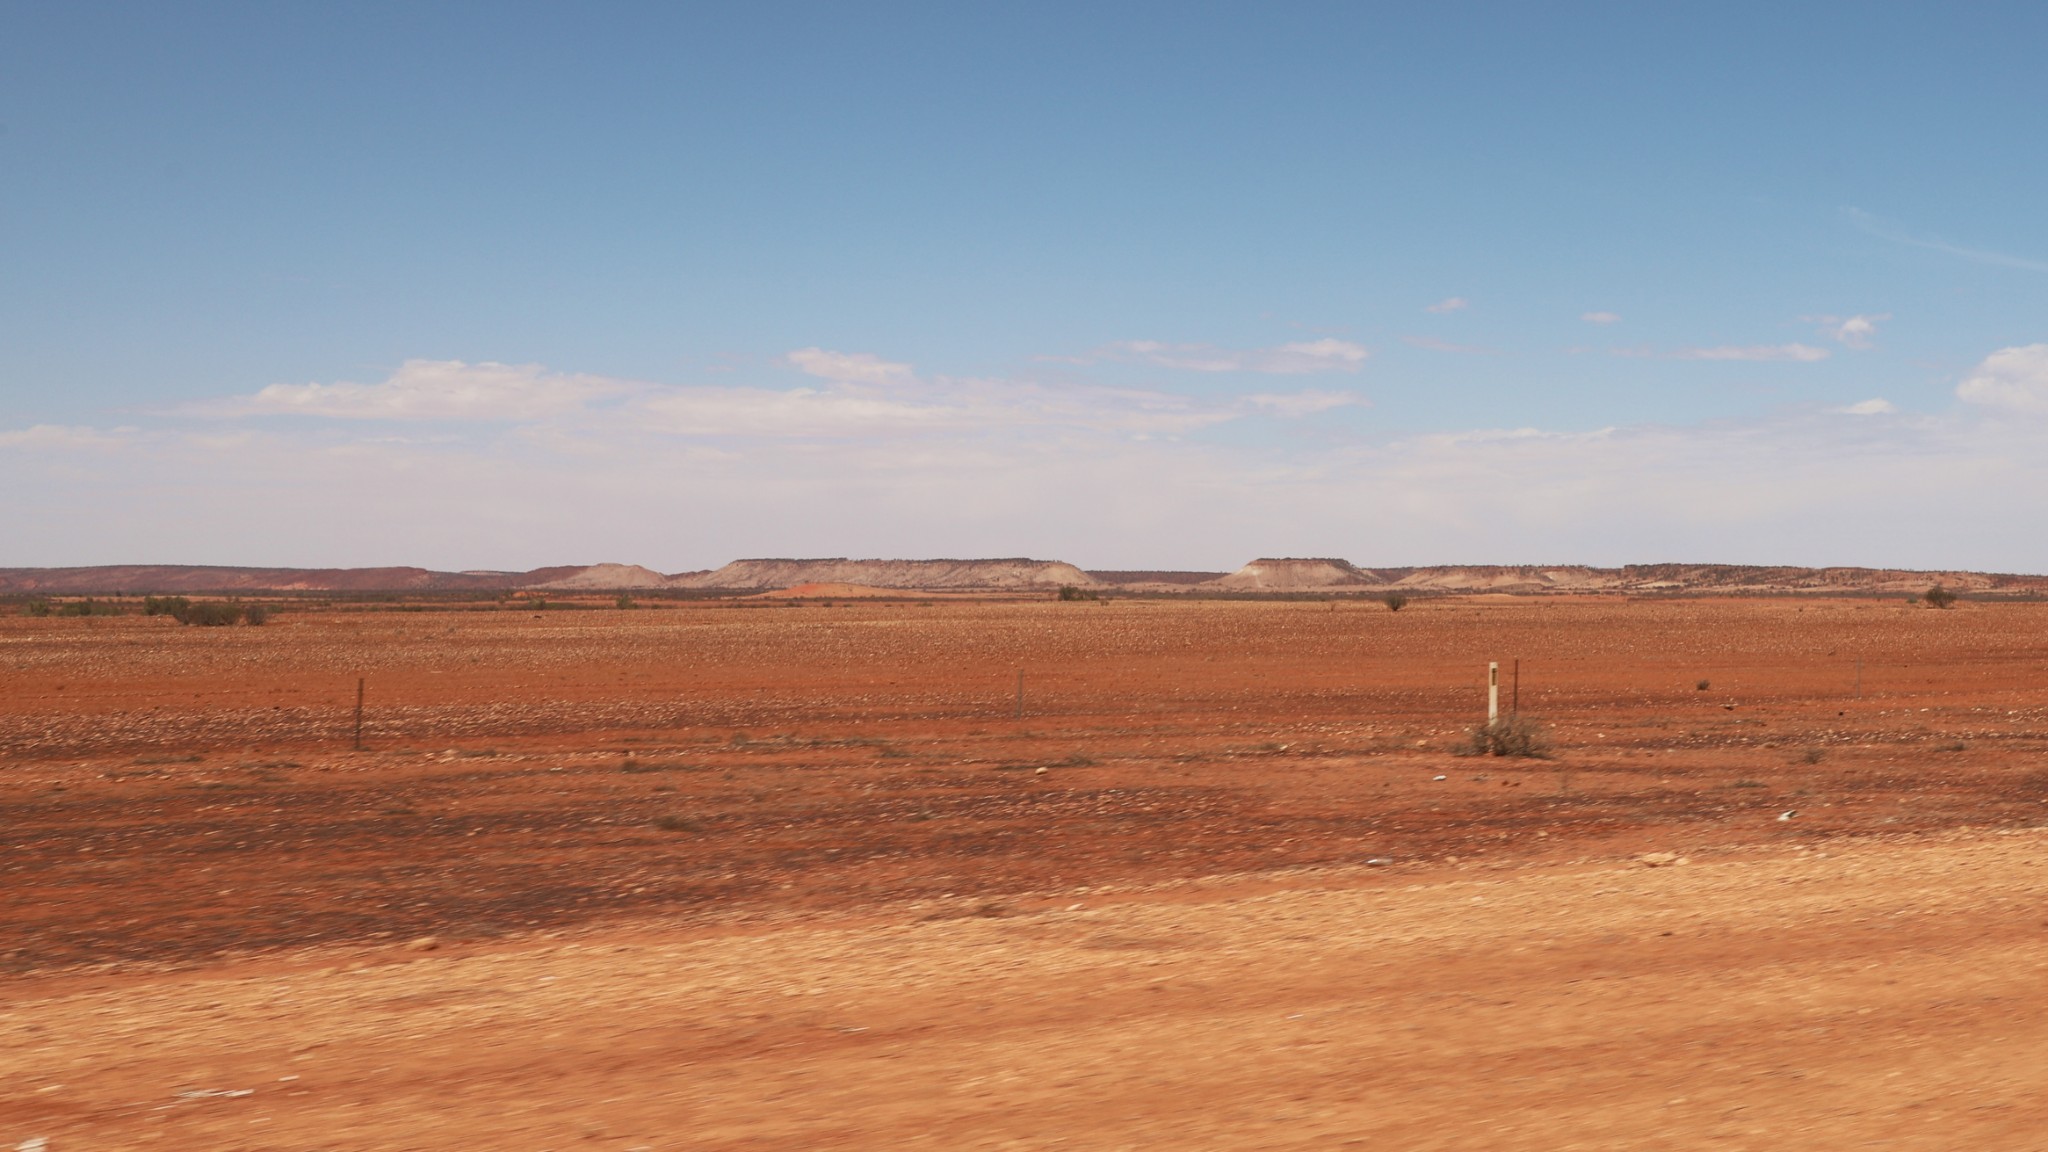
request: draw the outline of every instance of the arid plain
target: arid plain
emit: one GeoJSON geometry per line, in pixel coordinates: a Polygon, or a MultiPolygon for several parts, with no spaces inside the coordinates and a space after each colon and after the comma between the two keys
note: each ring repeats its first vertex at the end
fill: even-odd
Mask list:
{"type": "Polygon", "coordinates": [[[534,613],[495,604],[279,611],[265,627],[182,628],[164,618],[0,618],[0,1147],[277,1149],[1304,1148],[2039,1148],[2048,1129],[2048,604],[1967,603],[1947,612],[1890,600],[1471,597],[1420,598],[1398,614],[1371,600],[730,600],[534,613]],[[1462,756],[1494,660],[1514,704],[1549,730],[1547,759],[1462,756]],[[366,683],[362,750],[352,747],[357,679],[366,683]]]}

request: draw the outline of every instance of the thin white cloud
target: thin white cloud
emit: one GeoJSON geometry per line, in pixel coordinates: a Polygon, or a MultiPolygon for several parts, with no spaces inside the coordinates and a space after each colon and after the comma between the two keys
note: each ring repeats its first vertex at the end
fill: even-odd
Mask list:
{"type": "Polygon", "coordinates": [[[1915,236],[1896,225],[1859,209],[1845,209],[1845,215],[1856,227],[1869,234],[1894,243],[1940,252],[1978,263],[2036,272],[2048,272],[2048,262],[1994,251],[1957,245],[1938,238],[1915,236]]]}
{"type": "Polygon", "coordinates": [[[57,450],[118,448],[134,442],[139,432],[132,428],[96,429],[91,427],[38,424],[23,429],[0,430],[0,448],[43,449],[57,450]]]}
{"type": "Polygon", "coordinates": [[[789,352],[785,359],[807,374],[836,382],[878,385],[895,385],[911,383],[916,377],[910,364],[886,361],[870,353],[845,353],[810,347],[789,352]]]}
{"type": "Polygon", "coordinates": [[[1252,409],[1270,413],[1285,418],[1299,418],[1348,406],[1369,406],[1369,400],[1353,394],[1313,390],[1285,394],[1262,393],[1245,396],[1242,402],[1252,409]]]}
{"type": "Polygon", "coordinates": [[[1467,309],[1470,305],[1468,299],[1454,296],[1425,307],[1426,312],[1434,314],[1449,314],[1467,309]]]}
{"type": "Polygon", "coordinates": [[[1814,316],[1805,318],[1808,322],[1818,324],[1823,334],[1852,349],[1867,349],[1873,345],[1879,323],[1890,319],[1890,313],[1870,315],[1859,314],[1846,317],[1830,316],[1814,316]]]}
{"type": "Polygon", "coordinates": [[[1862,416],[1896,414],[1899,410],[1891,401],[1881,398],[1873,398],[1829,410],[1833,413],[1862,416]]]}
{"type": "Polygon", "coordinates": [[[1156,391],[1086,387],[1051,388],[1030,383],[944,378],[886,390],[852,384],[784,391],[753,388],[669,388],[650,394],[619,414],[637,432],[693,437],[866,439],[892,443],[906,436],[950,434],[992,435],[1014,439],[1056,429],[1155,436],[1176,436],[1239,419],[1250,411],[1243,403],[1201,401],[1156,391]]]}
{"type": "Polygon", "coordinates": [[[1589,311],[1581,315],[1581,321],[1598,325],[1612,325],[1620,322],[1622,318],[1619,314],[1609,311],[1589,311]]]}
{"type": "MultiPolygon", "coordinates": [[[[191,412],[218,418],[289,415],[348,421],[514,424],[526,438],[654,435],[699,438],[877,439],[939,433],[1014,435],[1054,428],[1172,438],[1254,415],[1296,415],[1359,401],[1333,393],[1199,399],[1154,390],[918,376],[909,367],[868,354],[801,349],[788,360],[826,383],[791,389],[722,385],[659,385],[548,371],[540,366],[412,360],[381,384],[272,385],[256,393],[200,405],[191,412]]],[[[1284,374],[1326,370],[1325,363],[1346,363],[1351,350],[1321,342],[1234,355],[1240,368],[1284,374]]],[[[44,443],[106,435],[86,429],[41,428],[0,434],[0,445],[44,443]]]]}
{"type": "Polygon", "coordinates": [[[1684,349],[1669,354],[1667,358],[1679,360],[1709,361],[1780,362],[1814,362],[1827,359],[1830,354],[1827,350],[1799,343],[1791,343],[1780,345],[1752,346],[1721,346],[1684,349]]]}
{"type": "Polygon", "coordinates": [[[1955,389],[1959,398],[1970,403],[2007,411],[2031,414],[2048,414],[2048,342],[2005,348],[1991,354],[1955,389]]]}
{"type": "Polygon", "coordinates": [[[1209,373],[1248,373],[1274,375],[1300,375],[1336,372],[1356,372],[1370,356],[1369,350],[1357,343],[1331,338],[1255,349],[1227,349],[1205,344],[1171,344],[1146,340],[1120,342],[1098,351],[1097,358],[1135,360],[1182,370],[1209,373]]]}
{"type": "Polygon", "coordinates": [[[935,404],[866,394],[848,389],[798,389],[785,391],[753,388],[699,388],[667,389],[639,400],[631,414],[632,423],[641,430],[691,436],[843,436],[960,426],[969,422],[962,411],[935,404]]]}
{"type": "Polygon", "coordinates": [[[404,420],[525,421],[561,415],[633,390],[634,384],[596,376],[550,372],[540,366],[415,359],[406,361],[387,380],[376,384],[341,383],[273,384],[249,396],[198,407],[199,414],[218,416],[296,415],[337,419],[404,420]]]}
{"type": "Polygon", "coordinates": [[[1403,342],[1411,346],[1429,350],[1449,353],[1479,355],[1498,355],[1496,351],[1481,346],[1462,344],[1426,336],[1411,336],[1402,336],[1403,342]]]}

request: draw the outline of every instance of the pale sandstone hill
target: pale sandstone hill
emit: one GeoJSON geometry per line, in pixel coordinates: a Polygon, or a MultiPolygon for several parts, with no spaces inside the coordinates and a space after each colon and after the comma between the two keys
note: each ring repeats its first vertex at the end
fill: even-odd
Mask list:
{"type": "Polygon", "coordinates": [[[1204,587],[1242,591],[1287,591],[1368,586],[1384,582],[1376,574],[1362,570],[1345,560],[1328,558],[1261,558],[1245,565],[1237,571],[1206,583],[1204,587]]]}
{"type": "Polygon", "coordinates": [[[564,577],[528,586],[536,590],[614,590],[655,589],[674,586],[674,578],[641,566],[610,563],[604,563],[584,568],[564,577]]]}

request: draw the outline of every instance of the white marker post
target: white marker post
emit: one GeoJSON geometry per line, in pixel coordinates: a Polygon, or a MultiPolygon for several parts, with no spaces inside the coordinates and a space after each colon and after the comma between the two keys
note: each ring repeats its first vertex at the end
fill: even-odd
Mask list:
{"type": "Polygon", "coordinates": [[[1488,719],[1487,726],[1490,730],[1497,726],[1499,715],[1499,667],[1497,662],[1490,662],[1488,676],[1489,681],[1488,700],[1488,719]]]}

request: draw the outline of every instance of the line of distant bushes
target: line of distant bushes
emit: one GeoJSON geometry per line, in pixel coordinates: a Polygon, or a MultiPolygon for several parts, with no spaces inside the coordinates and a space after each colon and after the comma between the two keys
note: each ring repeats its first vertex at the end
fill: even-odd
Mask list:
{"type": "Polygon", "coordinates": [[[192,601],[182,596],[151,597],[144,598],[143,610],[144,616],[169,616],[182,625],[211,626],[228,626],[240,622],[255,626],[267,623],[268,609],[260,604],[244,604],[233,602],[192,601]]]}
{"type": "MultiPolygon", "coordinates": [[[[142,614],[149,617],[168,616],[185,625],[224,626],[240,623],[259,626],[268,622],[270,609],[263,604],[210,601],[194,601],[182,596],[147,596],[142,601],[142,614]]],[[[122,603],[88,598],[59,602],[38,598],[22,601],[21,614],[32,617],[110,617],[130,614],[130,608],[122,603]]]]}

